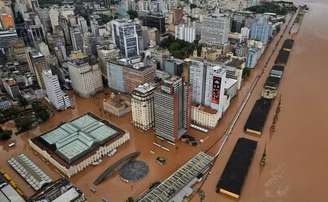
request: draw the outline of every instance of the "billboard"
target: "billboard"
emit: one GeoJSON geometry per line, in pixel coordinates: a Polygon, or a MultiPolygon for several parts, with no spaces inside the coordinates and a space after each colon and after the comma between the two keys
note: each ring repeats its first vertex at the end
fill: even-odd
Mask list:
{"type": "Polygon", "coordinates": [[[217,104],[219,104],[220,93],[221,83],[221,77],[213,76],[213,80],[212,95],[212,103],[217,104]]]}

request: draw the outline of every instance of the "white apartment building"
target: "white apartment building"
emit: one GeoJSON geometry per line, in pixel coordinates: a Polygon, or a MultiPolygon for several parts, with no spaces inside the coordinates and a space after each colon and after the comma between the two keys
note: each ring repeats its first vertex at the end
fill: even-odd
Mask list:
{"type": "Polygon", "coordinates": [[[89,97],[95,94],[101,90],[103,89],[103,84],[102,80],[101,71],[97,64],[95,65],[89,65],[87,61],[87,58],[85,58],[81,59],[73,60],[65,64],[68,66],[68,67],[73,89],[78,94],[83,97],[89,97]]]}
{"type": "Polygon", "coordinates": [[[209,45],[224,45],[228,43],[228,37],[230,30],[230,17],[223,15],[221,15],[217,16],[204,16],[201,22],[201,41],[199,42],[209,45]]]}
{"type": "Polygon", "coordinates": [[[65,109],[71,106],[71,102],[69,96],[64,93],[60,87],[60,86],[57,75],[53,75],[51,70],[44,70],[42,73],[43,78],[46,90],[46,93],[49,100],[55,107],[57,109],[65,109]]]}
{"type": "Polygon", "coordinates": [[[132,92],[131,96],[132,96],[131,100],[132,114],[133,123],[135,126],[144,130],[147,130],[153,127],[154,127],[155,122],[154,121],[154,95],[153,93],[156,87],[152,84],[145,83],[145,84],[139,86],[132,92]]]}
{"type": "Polygon", "coordinates": [[[175,26],[175,38],[178,39],[186,41],[190,43],[194,42],[196,38],[196,28],[194,27],[182,24],[180,25],[175,26]]]}
{"type": "Polygon", "coordinates": [[[189,67],[189,81],[192,87],[192,102],[195,103],[199,104],[204,103],[205,86],[204,84],[206,77],[207,68],[206,64],[202,61],[196,60],[191,60],[191,63],[189,67]]]}

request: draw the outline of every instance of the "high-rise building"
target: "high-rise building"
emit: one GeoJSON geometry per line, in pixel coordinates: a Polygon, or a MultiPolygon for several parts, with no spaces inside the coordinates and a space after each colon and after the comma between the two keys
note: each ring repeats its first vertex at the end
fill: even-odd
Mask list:
{"type": "Polygon", "coordinates": [[[175,75],[181,77],[183,72],[184,61],[179,59],[174,58],[170,58],[165,60],[164,61],[164,68],[163,70],[171,75],[175,75]]]}
{"type": "Polygon", "coordinates": [[[209,16],[203,17],[203,19],[201,23],[202,27],[201,32],[201,43],[204,43],[210,45],[223,45],[227,43],[228,43],[228,35],[230,31],[230,19],[229,17],[224,15],[219,15],[221,16],[209,16]]]}
{"type": "Polygon", "coordinates": [[[67,63],[66,64],[69,70],[69,73],[74,91],[79,95],[83,97],[89,97],[95,94],[99,91],[103,89],[103,85],[102,80],[101,73],[100,69],[97,64],[93,65],[88,64],[88,60],[86,56],[85,58],[77,59],[71,61],[67,63]]]}
{"type": "Polygon", "coordinates": [[[58,25],[59,27],[59,7],[57,6],[52,6],[49,11],[49,15],[52,29],[53,31],[55,30],[58,25]]]}
{"type": "Polygon", "coordinates": [[[256,22],[252,24],[250,32],[250,35],[251,39],[263,42],[265,44],[267,43],[272,35],[272,25],[269,21],[267,17],[263,16],[262,16],[258,18],[256,22]]]}
{"type": "Polygon", "coordinates": [[[155,130],[157,135],[168,140],[173,141],[179,139],[182,135],[186,133],[189,128],[190,123],[191,101],[192,97],[191,92],[191,86],[183,81],[181,77],[173,76],[168,79],[163,81],[163,84],[156,90],[154,95],[155,117],[155,130]]]}
{"type": "Polygon", "coordinates": [[[142,62],[136,62],[138,63],[131,64],[124,66],[123,71],[123,76],[125,88],[126,92],[130,93],[138,86],[142,84],[147,83],[154,82],[155,76],[156,66],[153,64],[146,64],[142,62]]]}
{"type": "Polygon", "coordinates": [[[226,68],[230,69],[229,70],[229,74],[232,74],[231,71],[232,68],[229,68],[222,64],[222,65],[213,64],[195,59],[191,61],[189,69],[189,82],[192,87],[192,100],[194,104],[198,104],[206,106],[211,108],[217,110],[220,118],[229,105],[231,98],[235,96],[236,92],[238,89],[238,82],[232,75],[228,77],[226,68]]]}
{"type": "Polygon", "coordinates": [[[191,26],[187,26],[187,25],[182,24],[180,25],[175,26],[175,38],[186,41],[190,43],[194,42],[196,39],[196,28],[191,26]]]}
{"type": "Polygon", "coordinates": [[[83,44],[84,40],[83,35],[80,29],[80,26],[77,25],[70,28],[70,33],[73,49],[74,51],[81,50],[82,52],[83,48],[83,44]]]}
{"type": "Polygon", "coordinates": [[[140,55],[139,40],[137,32],[137,26],[138,26],[135,22],[124,20],[114,20],[110,23],[112,23],[112,35],[113,41],[117,48],[119,48],[122,56],[128,58],[140,55]]]}
{"type": "Polygon", "coordinates": [[[190,62],[189,71],[189,83],[191,84],[192,88],[192,102],[198,104],[204,104],[205,102],[205,85],[204,85],[206,81],[207,65],[202,61],[197,60],[193,60],[190,62]]]}
{"type": "Polygon", "coordinates": [[[42,73],[43,78],[45,85],[47,95],[50,101],[55,107],[57,109],[65,109],[71,106],[71,104],[69,96],[64,93],[60,87],[60,86],[57,75],[53,75],[51,70],[44,70],[42,73]]]}
{"type": "Polygon", "coordinates": [[[36,78],[38,84],[40,88],[45,89],[44,80],[43,82],[42,73],[43,71],[48,69],[48,68],[45,57],[39,52],[35,50],[30,51],[32,52],[28,52],[29,55],[28,60],[30,71],[33,72],[36,78]]]}
{"type": "Polygon", "coordinates": [[[154,109],[154,94],[155,86],[152,84],[146,83],[142,85],[139,85],[131,94],[132,98],[131,99],[132,115],[133,123],[135,126],[144,130],[147,130],[155,126],[154,109]]]}
{"type": "Polygon", "coordinates": [[[158,29],[161,34],[166,32],[165,23],[165,17],[163,15],[157,14],[147,14],[143,16],[141,16],[141,18],[143,22],[143,26],[154,27],[158,29]]]}
{"type": "Polygon", "coordinates": [[[247,53],[246,64],[245,66],[248,68],[254,68],[256,66],[257,62],[261,55],[261,53],[260,49],[255,47],[252,47],[248,49],[247,53]]]}
{"type": "Polygon", "coordinates": [[[140,58],[137,58],[133,60],[128,60],[124,59],[112,61],[108,64],[107,68],[107,72],[108,86],[113,89],[118,91],[131,93],[136,87],[142,84],[146,83],[150,83],[154,81],[156,68],[154,64],[150,63],[145,63],[140,60],[140,58]]]}

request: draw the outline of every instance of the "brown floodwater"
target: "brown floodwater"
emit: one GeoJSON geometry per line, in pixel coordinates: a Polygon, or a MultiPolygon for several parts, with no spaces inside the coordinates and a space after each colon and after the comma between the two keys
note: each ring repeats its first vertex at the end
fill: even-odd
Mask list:
{"type": "MultiPolygon", "coordinates": [[[[249,113],[256,99],[256,93],[259,97],[261,85],[258,85],[235,127],[231,136],[223,150],[223,154],[217,161],[210,176],[202,188],[206,193],[205,201],[229,201],[231,200],[215,192],[215,187],[237,139],[242,136],[251,138],[259,141],[258,147],[243,188],[240,201],[328,201],[327,188],[328,176],[327,172],[328,160],[328,138],[327,134],[328,128],[327,114],[328,110],[328,81],[327,77],[328,71],[327,61],[328,51],[328,23],[327,19],[328,1],[324,0],[314,0],[310,1],[301,1],[310,7],[309,13],[305,15],[300,31],[295,37],[295,45],[291,54],[279,91],[282,101],[275,132],[271,136],[269,131],[278,101],[276,100],[266,123],[263,136],[259,138],[243,134],[243,127],[249,113]],[[261,170],[259,164],[265,143],[267,147],[267,165],[261,170]]],[[[199,197],[195,196],[192,201],[199,201],[199,197]]],[[[260,63],[257,68],[262,68],[260,63]]]]}
{"type": "MultiPolygon", "coordinates": [[[[328,113],[328,93],[324,88],[328,86],[328,68],[324,61],[328,56],[328,22],[322,19],[327,19],[328,2],[324,0],[304,1],[310,6],[311,10],[305,17],[300,31],[295,37],[296,42],[286,69],[279,91],[282,96],[282,102],[275,133],[269,136],[269,129],[272,122],[277,101],[273,105],[263,133],[262,137],[249,136],[244,134],[243,127],[254,103],[261,93],[261,87],[265,80],[265,75],[261,78],[239,119],[219,158],[216,162],[210,175],[202,188],[205,192],[205,201],[230,201],[227,198],[215,192],[215,186],[231,153],[235,143],[239,137],[245,136],[259,141],[258,147],[244,186],[241,197],[241,201],[328,201],[326,193],[328,177],[327,171],[328,159],[324,154],[328,154],[327,137],[328,126],[326,118],[328,113]],[[267,148],[267,164],[262,170],[258,165],[266,142],[267,148]]],[[[135,128],[131,123],[131,113],[119,118],[103,113],[100,109],[104,94],[102,93],[93,98],[88,99],[75,97],[76,108],[71,110],[56,113],[49,121],[32,130],[13,138],[17,143],[15,148],[9,150],[6,143],[0,143],[0,166],[12,177],[27,196],[33,195],[34,191],[21,177],[12,170],[6,162],[10,156],[20,153],[25,153],[50,176],[54,179],[59,178],[60,174],[50,165],[37,156],[27,145],[27,139],[39,135],[63,121],[67,121],[86,112],[91,112],[108,120],[131,133],[131,140],[127,143],[118,148],[118,152],[112,157],[105,157],[100,165],[92,166],[72,177],[71,181],[85,193],[89,201],[99,201],[103,196],[112,201],[124,201],[130,196],[135,197],[147,189],[152,182],[164,179],[195,154],[200,151],[204,151],[223,134],[238,108],[257,74],[261,72],[274,47],[274,42],[278,40],[278,36],[268,48],[256,68],[246,81],[218,126],[206,135],[191,129],[191,134],[197,138],[206,140],[201,145],[194,147],[178,142],[176,147],[164,142],[160,143],[170,149],[170,153],[153,145],[153,142],[158,141],[154,135],[154,131],[144,132],[135,128]],[[149,174],[139,181],[126,183],[120,180],[117,174],[109,177],[101,184],[96,187],[97,193],[92,193],[89,189],[96,177],[111,164],[132,151],[140,151],[141,155],[137,158],[147,162],[149,167],[149,174]],[[158,155],[167,158],[167,162],[163,167],[154,160],[158,155]],[[156,154],[150,154],[151,149],[156,154]]],[[[268,65],[271,66],[278,51],[275,52],[268,65]]],[[[199,201],[199,197],[194,194],[192,201],[199,201]]],[[[218,147],[214,147],[210,152],[214,153],[218,147]]],[[[284,38],[289,36],[285,33],[284,38]]]]}

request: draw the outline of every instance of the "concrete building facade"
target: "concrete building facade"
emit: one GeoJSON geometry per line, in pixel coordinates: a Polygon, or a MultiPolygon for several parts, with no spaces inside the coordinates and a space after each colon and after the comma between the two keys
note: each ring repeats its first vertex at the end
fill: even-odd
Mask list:
{"type": "Polygon", "coordinates": [[[48,97],[50,101],[55,107],[57,109],[65,109],[71,106],[71,102],[69,96],[64,93],[61,89],[59,84],[58,77],[57,75],[53,75],[51,70],[44,70],[42,74],[45,85],[46,92],[48,97]]]}
{"type": "Polygon", "coordinates": [[[131,97],[132,117],[134,126],[135,126],[144,130],[147,130],[155,126],[154,109],[154,90],[156,89],[155,85],[146,83],[144,84],[139,86],[133,91],[132,92],[131,97]]]}
{"type": "Polygon", "coordinates": [[[100,69],[97,64],[93,65],[89,65],[86,57],[81,59],[79,59],[73,60],[65,64],[68,66],[68,67],[73,89],[79,95],[83,97],[89,97],[95,94],[103,89],[103,85],[102,80],[101,73],[100,69]]]}
{"type": "Polygon", "coordinates": [[[165,80],[158,90],[156,90],[154,95],[155,115],[155,130],[157,135],[168,140],[173,141],[179,139],[182,135],[186,133],[190,126],[191,102],[192,97],[191,93],[191,86],[188,84],[183,82],[182,78],[175,76],[173,76],[166,80],[165,80]]]}
{"type": "Polygon", "coordinates": [[[201,41],[199,42],[209,45],[223,45],[228,43],[228,37],[230,30],[230,18],[227,16],[222,15],[220,16],[209,16],[203,17],[201,24],[202,28],[201,33],[201,41]]]}

